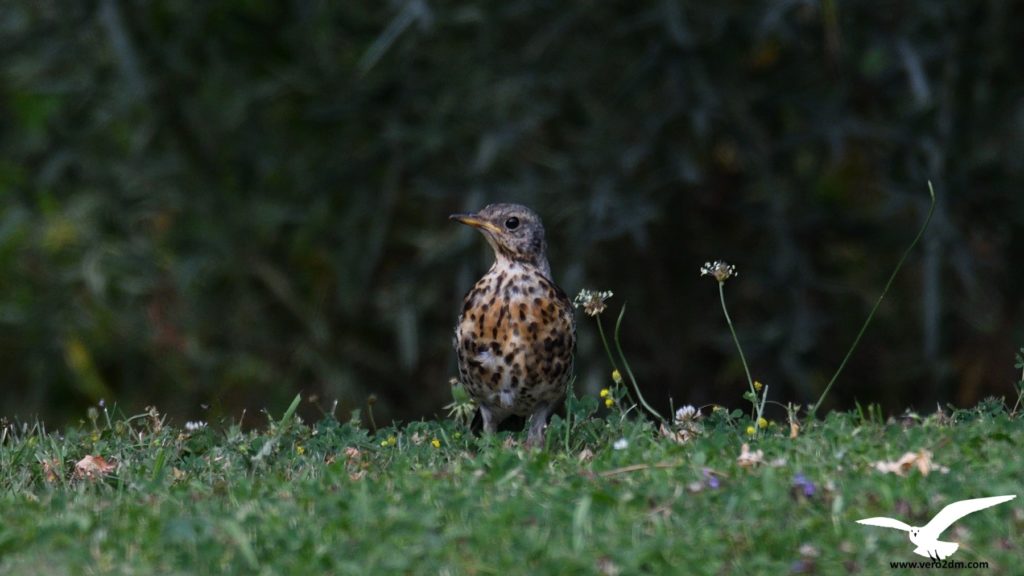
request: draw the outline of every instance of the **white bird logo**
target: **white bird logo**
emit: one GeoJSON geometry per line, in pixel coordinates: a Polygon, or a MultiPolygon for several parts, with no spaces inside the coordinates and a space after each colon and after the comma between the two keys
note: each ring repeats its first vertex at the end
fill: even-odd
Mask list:
{"type": "Polygon", "coordinates": [[[1014,499],[1016,495],[998,496],[964,500],[947,505],[923,527],[910,526],[898,520],[886,517],[876,517],[858,520],[857,523],[874,526],[898,529],[909,533],[910,541],[917,546],[913,553],[935,560],[942,560],[953,554],[960,546],[956,543],[940,541],[938,537],[950,526],[964,516],[1014,499]]]}

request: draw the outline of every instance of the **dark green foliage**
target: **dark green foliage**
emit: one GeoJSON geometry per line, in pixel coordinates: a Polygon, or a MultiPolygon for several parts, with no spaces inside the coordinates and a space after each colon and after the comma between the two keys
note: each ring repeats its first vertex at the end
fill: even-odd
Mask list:
{"type": "MultiPolygon", "coordinates": [[[[416,417],[442,407],[454,367],[449,338],[461,293],[487,264],[480,239],[447,223],[446,214],[500,199],[530,204],[546,218],[555,277],[571,294],[583,287],[613,290],[631,305],[623,336],[644,395],[661,408],[676,399],[738,403],[744,386],[710,287],[696,278],[702,261],[723,257],[741,270],[729,303],[758,379],[771,385],[774,397],[807,403],[817,397],[926,207],[925,182],[932,179],[940,199],[935,224],[891,292],[830,400],[846,405],[855,397],[894,408],[910,402],[961,401],[1009,393],[1011,343],[1021,341],[1024,161],[1024,80],[1019,71],[1022,6],[1009,2],[714,3],[390,2],[19,2],[4,6],[0,27],[0,411],[64,417],[98,398],[191,414],[210,403],[214,414],[287,402],[299,388],[341,401],[346,414],[371,391],[381,395],[377,418],[416,417]]],[[[606,376],[593,334],[582,333],[579,389],[592,389],[606,376]]]]}

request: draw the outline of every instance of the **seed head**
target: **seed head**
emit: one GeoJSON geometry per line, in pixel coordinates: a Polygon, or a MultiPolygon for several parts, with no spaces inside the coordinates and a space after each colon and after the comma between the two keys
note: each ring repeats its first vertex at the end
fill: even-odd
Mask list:
{"type": "Polygon", "coordinates": [[[573,302],[575,308],[583,307],[585,313],[590,316],[594,317],[604,312],[607,306],[605,301],[613,296],[613,292],[609,291],[595,291],[584,289],[578,293],[573,302]]]}
{"type": "Polygon", "coordinates": [[[677,425],[681,425],[701,419],[701,414],[693,405],[686,405],[676,410],[675,415],[675,420],[677,425]]]}
{"type": "Polygon", "coordinates": [[[207,423],[204,421],[187,421],[185,424],[186,431],[191,432],[196,432],[201,430],[207,427],[207,423]]]}
{"type": "Polygon", "coordinates": [[[738,276],[735,266],[720,260],[712,262],[707,262],[700,268],[701,276],[710,275],[714,277],[719,283],[723,283],[730,278],[734,276],[738,276]]]}

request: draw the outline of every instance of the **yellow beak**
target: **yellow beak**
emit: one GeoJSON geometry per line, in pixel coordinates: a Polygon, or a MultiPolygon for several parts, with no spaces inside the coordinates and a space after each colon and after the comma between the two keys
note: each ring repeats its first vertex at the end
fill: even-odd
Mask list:
{"type": "Polygon", "coordinates": [[[501,228],[488,221],[484,220],[473,214],[452,214],[449,218],[470,226],[496,234],[501,234],[502,232],[501,228]]]}

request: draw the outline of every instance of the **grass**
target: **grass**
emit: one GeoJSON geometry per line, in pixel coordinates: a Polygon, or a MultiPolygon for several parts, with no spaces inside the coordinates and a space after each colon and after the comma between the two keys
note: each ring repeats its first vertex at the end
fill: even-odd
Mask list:
{"type": "MultiPolygon", "coordinates": [[[[788,425],[772,425],[750,447],[763,452],[763,463],[745,468],[736,461],[745,439],[743,417],[720,410],[703,419],[703,432],[681,445],[657,433],[654,424],[598,410],[596,397],[570,401],[566,418],[555,417],[548,431],[546,450],[528,451],[514,445],[517,433],[479,438],[452,421],[416,422],[371,433],[363,425],[328,418],[308,426],[290,414],[251,432],[233,425],[188,431],[170,426],[155,411],[130,418],[103,412],[63,433],[8,422],[0,436],[0,574],[697,574],[888,574],[890,560],[918,560],[903,532],[857,525],[855,519],[890,515],[920,526],[948,502],[972,497],[1023,493],[1024,461],[1020,419],[1009,415],[1002,402],[988,402],[975,409],[881,421],[875,411],[830,414],[790,438],[788,425]],[[911,471],[904,477],[875,471],[872,463],[927,449],[949,473],[911,471]],[[76,461],[95,454],[117,464],[108,475],[89,478],[74,473],[76,461]]],[[[1020,573],[1024,502],[1017,501],[964,518],[944,535],[963,544],[952,560],[989,562],[988,574],[1020,573]]]]}
{"type": "MultiPolygon", "coordinates": [[[[720,261],[705,264],[700,274],[715,277],[724,315],[746,373],[752,417],[720,408],[694,419],[690,406],[668,422],[644,400],[619,341],[624,305],[614,326],[614,356],[600,320],[611,292],[583,290],[573,303],[595,320],[616,384],[599,398],[570,396],[564,417],[553,417],[544,450],[523,450],[517,434],[477,437],[464,426],[474,407],[457,385],[447,420],[376,429],[368,402],[369,429],[357,417],[343,423],[330,416],[310,426],[296,416],[300,398],[257,431],[235,425],[173,427],[154,410],[128,418],[91,408],[86,422],[63,433],[3,421],[0,435],[0,574],[848,574],[885,574],[893,561],[920,561],[904,532],[856,524],[859,518],[891,516],[920,527],[947,504],[968,498],[1023,493],[1024,461],[1021,438],[1022,381],[1012,410],[1001,400],[988,400],[976,408],[884,419],[876,406],[817,419],[817,412],[865,332],[900,268],[928,226],[936,200],[929,182],[931,205],[924,223],[892,273],[839,367],[807,415],[805,427],[769,424],[763,417],[769,387],[753,379],[725,303],[724,282],[735,275],[735,267],[720,261]],[[658,422],[642,417],[619,369],[621,364],[641,406],[658,422]],[[85,461],[98,469],[83,472],[85,461]]],[[[1024,499],[963,518],[942,535],[961,544],[953,562],[985,562],[988,574],[1019,574],[1024,499]]],[[[801,406],[780,404],[794,422],[801,406]]],[[[1016,360],[1024,380],[1024,348],[1016,360]]]]}

